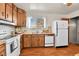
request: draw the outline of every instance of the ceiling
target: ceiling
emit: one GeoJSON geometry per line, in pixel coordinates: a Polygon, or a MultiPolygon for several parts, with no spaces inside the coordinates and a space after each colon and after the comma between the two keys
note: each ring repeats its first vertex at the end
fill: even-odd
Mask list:
{"type": "Polygon", "coordinates": [[[67,14],[74,11],[79,10],[79,3],[74,3],[70,6],[69,7],[62,3],[15,3],[18,7],[26,10],[26,11],[37,12],[47,12],[52,13],[63,14],[67,14]]]}

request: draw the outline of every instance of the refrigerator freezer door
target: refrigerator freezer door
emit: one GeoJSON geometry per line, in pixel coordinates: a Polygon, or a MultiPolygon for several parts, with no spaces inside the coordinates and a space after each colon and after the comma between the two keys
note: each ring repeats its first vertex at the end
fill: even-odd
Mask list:
{"type": "Polygon", "coordinates": [[[57,28],[58,28],[57,25],[58,25],[57,22],[53,22],[52,31],[56,36],[57,28]]]}
{"type": "Polygon", "coordinates": [[[55,33],[56,36],[58,33],[58,29],[68,29],[68,21],[54,21],[53,24],[52,28],[52,32],[55,33]]]}
{"type": "Polygon", "coordinates": [[[55,47],[58,46],[65,46],[66,45],[67,47],[68,43],[68,29],[61,29],[63,30],[58,30],[58,34],[55,38],[55,47]]]}

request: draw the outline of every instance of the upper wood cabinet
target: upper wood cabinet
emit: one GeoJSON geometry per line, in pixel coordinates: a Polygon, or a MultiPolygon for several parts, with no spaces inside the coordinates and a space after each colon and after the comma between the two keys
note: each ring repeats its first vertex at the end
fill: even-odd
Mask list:
{"type": "Polygon", "coordinates": [[[21,26],[21,14],[18,10],[17,15],[17,26],[21,26]]]}
{"type": "Polygon", "coordinates": [[[12,22],[12,3],[6,3],[6,20],[12,22]]]}
{"type": "Polygon", "coordinates": [[[13,3],[13,13],[12,22],[16,24],[14,25],[17,25],[17,8],[13,3]]]}
{"type": "Polygon", "coordinates": [[[26,12],[23,10],[19,8],[18,9],[18,17],[17,22],[17,26],[25,26],[26,24],[26,12]]]}
{"type": "Polygon", "coordinates": [[[0,19],[5,19],[5,3],[0,3],[0,19]]]}
{"type": "Polygon", "coordinates": [[[0,3],[0,19],[2,19],[10,22],[15,24],[17,26],[25,26],[26,24],[26,13],[23,9],[17,8],[14,4],[10,3],[0,3]]]}
{"type": "Polygon", "coordinates": [[[23,9],[22,19],[24,20],[22,22],[23,26],[26,26],[26,13],[23,9]]]}

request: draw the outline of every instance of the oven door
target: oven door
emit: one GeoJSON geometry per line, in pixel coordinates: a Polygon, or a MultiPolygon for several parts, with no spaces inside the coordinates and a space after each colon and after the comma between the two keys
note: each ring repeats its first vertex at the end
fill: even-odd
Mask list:
{"type": "Polygon", "coordinates": [[[10,45],[10,53],[12,53],[18,48],[18,44],[17,40],[14,40],[10,45]]]}
{"type": "Polygon", "coordinates": [[[6,55],[8,56],[12,56],[10,55],[14,56],[15,54],[16,52],[17,54],[16,50],[18,47],[18,43],[17,39],[13,39],[11,42],[7,43],[6,44],[6,55]]]}
{"type": "Polygon", "coordinates": [[[16,37],[13,43],[13,50],[17,49],[18,47],[18,39],[16,37]]]}

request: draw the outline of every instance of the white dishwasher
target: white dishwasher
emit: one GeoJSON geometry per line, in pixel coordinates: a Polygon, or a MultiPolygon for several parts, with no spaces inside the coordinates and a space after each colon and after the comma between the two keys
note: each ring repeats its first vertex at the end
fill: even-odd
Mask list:
{"type": "Polygon", "coordinates": [[[53,35],[51,36],[49,35],[45,35],[45,47],[54,46],[54,36],[53,35]]]}

